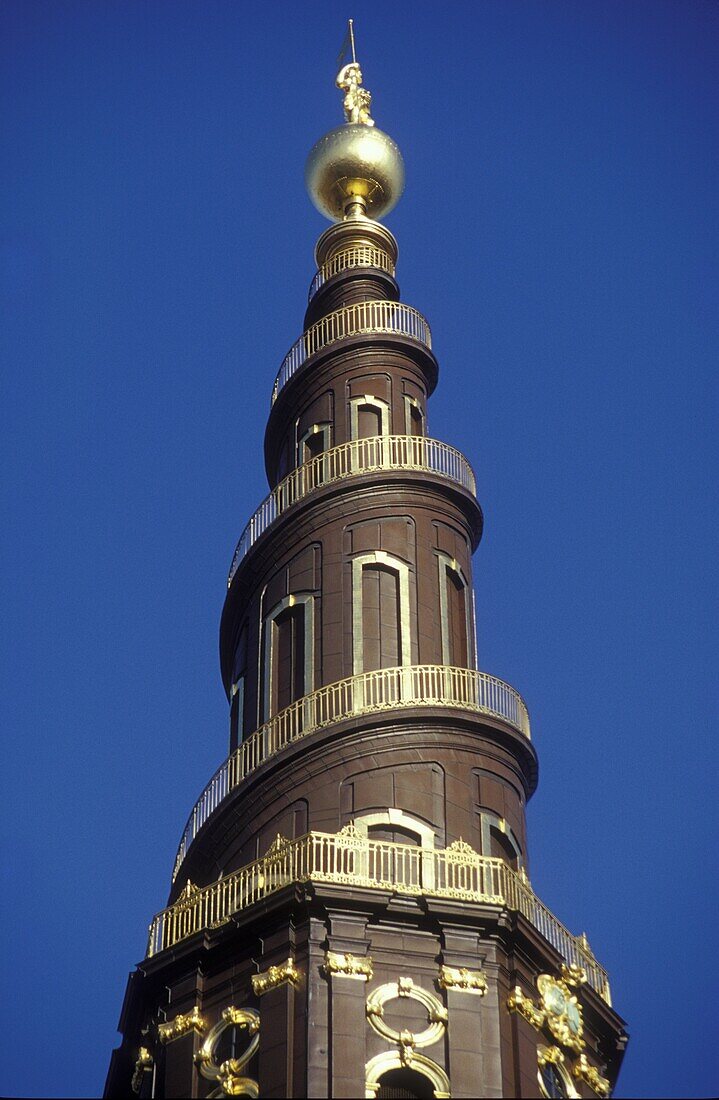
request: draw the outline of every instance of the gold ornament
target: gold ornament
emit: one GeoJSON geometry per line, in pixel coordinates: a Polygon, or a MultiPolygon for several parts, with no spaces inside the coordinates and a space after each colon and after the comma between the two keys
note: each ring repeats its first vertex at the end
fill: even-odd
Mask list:
{"type": "Polygon", "coordinates": [[[414,984],[412,978],[402,976],[397,981],[384,984],[376,989],[368,996],[366,1004],[366,1013],[368,1021],[375,1032],[387,1041],[398,1045],[401,1063],[409,1066],[414,1056],[415,1048],[427,1046],[437,1042],[444,1035],[448,1017],[447,1010],[434,994],[414,984]],[[397,1030],[389,1026],[384,1020],[384,1007],[387,1002],[401,998],[415,999],[427,1009],[429,1020],[428,1026],[418,1034],[407,1029],[397,1030]]]}
{"type": "Polygon", "coordinates": [[[588,979],[586,971],[582,966],[575,964],[562,964],[561,969],[561,976],[564,982],[569,986],[576,987],[586,983],[588,979]]]}
{"type": "Polygon", "coordinates": [[[206,1023],[197,1005],[188,1013],[179,1015],[172,1020],[158,1026],[158,1036],[161,1043],[165,1044],[183,1036],[193,1029],[202,1034],[206,1028],[206,1023]]]}
{"type": "Polygon", "coordinates": [[[153,1058],[149,1050],[144,1047],[140,1047],[138,1058],[135,1064],[134,1072],[131,1083],[131,1088],[134,1093],[139,1094],[142,1084],[144,1072],[151,1069],[153,1065],[153,1058]]]}
{"type": "Polygon", "coordinates": [[[363,78],[359,63],[353,61],[342,68],[336,78],[336,86],[345,93],[343,104],[346,122],[350,124],[361,124],[371,127],[375,125],[370,114],[371,94],[367,89],[362,87],[363,78]]]}
{"type": "Polygon", "coordinates": [[[265,972],[252,976],[252,987],[255,995],[260,996],[285,983],[289,983],[296,987],[299,983],[301,975],[295,966],[294,959],[290,957],[282,965],[272,966],[265,972]]]}
{"type": "Polygon", "coordinates": [[[465,968],[457,968],[441,965],[439,976],[439,984],[442,989],[455,989],[455,990],[484,996],[487,991],[487,982],[486,975],[480,970],[473,970],[465,968]]]}
{"type": "Polygon", "coordinates": [[[572,1066],[571,1071],[575,1079],[580,1080],[584,1080],[599,1096],[608,1097],[611,1089],[611,1085],[608,1079],[602,1076],[598,1070],[588,1062],[586,1055],[582,1053],[572,1066]]]}
{"type": "Polygon", "coordinates": [[[209,1080],[217,1082],[225,1096],[245,1095],[256,1099],[259,1095],[258,1083],[251,1078],[242,1075],[242,1071],[255,1053],[259,1044],[260,1016],[254,1009],[239,1009],[234,1006],[229,1006],[223,1011],[220,1021],[212,1027],[195,1059],[202,1076],[209,1080]],[[215,1057],[216,1047],[223,1033],[231,1027],[237,1027],[246,1031],[249,1040],[246,1049],[237,1057],[218,1064],[215,1057]]]}
{"type": "Polygon", "coordinates": [[[537,977],[537,985],[545,1014],[545,1023],[555,1039],[563,1045],[578,1052],[584,1048],[582,1010],[577,998],[564,980],[558,980],[545,973],[537,977]]]}
{"type": "Polygon", "coordinates": [[[510,1011],[515,1012],[520,1015],[531,1024],[531,1026],[538,1030],[545,1024],[545,1013],[537,1007],[532,999],[524,994],[520,986],[517,984],[508,999],[507,1005],[510,1011]]]}
{"type": "Polygon", "coordinates": [[[313,203],[319,211],[331,221],[340,221],[351,214],[363,214],[371,218],[379,218],[390,212],[399,200],[404,189],[405,175],[403,158],[398,147],[391,137],[378,128],[358,123],[348,123],[325,134],[310,151],[305,168],[305,183],[313,203]]]}
{"type": "Polygon", "coordinates": [[[327,974],[355,978],[366,981],[371,979],[373,975],[373,969],[372,960],[369,956],[365,957],[356,956],[349,953],[339,953],[328,950],[325,957],[324,969],[327,974]]]}
{"type": "Polygon", "coordinates": [[[564,1064],[564,1055],[560,1049],[556,1046],[549,1046],[539,1045],[537,1053],[538,1064],[541,1066],[548,1064],[564,1064]]]}

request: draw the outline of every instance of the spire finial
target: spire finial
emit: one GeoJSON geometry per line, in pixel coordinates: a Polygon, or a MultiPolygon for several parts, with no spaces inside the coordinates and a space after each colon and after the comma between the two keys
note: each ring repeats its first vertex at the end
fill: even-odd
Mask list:
{"type": "Polygon", "coordinates": [[[353,22],[349,19],[347,32],[337,59],[339,69],[335,85],[344,92],[345,124],[329,132],[315,144],[308,157],[305,172],[307,189],[317,209],[332,221],[361,217],[377,218],[389,212],[395,205],[402,193],[404,185],[404,167],[401,154],[395,142],[375,125],[370,113],[371,94],[362,85],[362,71],[356,57],[353,22]]]}
{"type": "Polygon", "coordinates": [[[348,30],[338,57],[337,63],[340,68],[336,78],[336,86],[345,93],[343,103],[346,122],[350,124],[361,124],[369,126],[375,126],[370,114],[371,93],[367,89],[362,87],[362,70],[356,58],[353,24],[351,18],[348,22],[348,30]],[[347,54],[351,48],[352,61],[344,64],[347,54]]]}

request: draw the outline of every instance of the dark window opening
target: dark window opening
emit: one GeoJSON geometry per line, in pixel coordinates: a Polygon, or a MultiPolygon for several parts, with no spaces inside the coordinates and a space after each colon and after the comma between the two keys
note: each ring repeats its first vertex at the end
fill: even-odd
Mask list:
{"type": "Polygon", "coordinates": [[[273,657],[271,674],[272,692],[272,714],[281,710],[303,696],[305,692],[304,676],[305,668],[305,609],[303,604],[285,609],[274,621],[273,657]]]}
{"type": "Polygon", "coordinates": [[[466,587],[456,570],[447,568],[446,573],[446,592],[447,596],[448,634],[449,664],[458,667],[468,667],[467,608],[466,602],[467,594],[466,587]]]}
{"type": "Polygon", "coordinates": [[[429,1079],[416,1071],[406,1068],[390,1070],[381,1076],[379,1083],[379,1088],[376,1094],[379,1100],[426,1100],[431,1100],[435,1095],[434,1087],[429,1079]]]}
{"type": "Polygon", "coordinates": [[[399,828],[389,823],[387,824],[376,824],[368,826],[368,836],[370,840],[382,841],[419,846],[421,842],[418,834],[408,829],[399,828]]]}
{"type": "Polygon", "coordinates": [[[547,1063],[541,1067],[540,1072],[541,1080],[547,1096],[551,1100],[560,1100],[567,1097],[568,1095],[565,1083],[555,1065],[551,1063],[547,1063]]]}
{"type": "Polygon", "coordinates": [[[302,458],[303,462],[308,462],[322,454],[326,450],[325,430],[318,430],[304,439],[303,444],[303,454],[302,458]]]}
{"type": "Polygon", "coordinates": [[[362,624],[363,672],[395,667],[401,664],[401,634],[399,577],[396,571],[379,566],[365,566],[362,571],[362,624]]]}
{"type": "Polygon", "coordinates": [[[514,846],[508,836],[496,827],[493,824],[490,828],[491,850],[491,855],[502,859],[508,863],[515,869],[517,869],[518,863],[518,856],[514,846]]]}
{"type": "Polygon", "coordinates": [[[359,405],[357,412],[357,429],[359,438],[363,438],[382,435],[382,420],[381,409],[374,406],[366,405],[359,405]]]}
{"type": "Polygon", "coordinates": [[[409,434],[420,436],[424,435],[424,419],[422,411],[418,406],[411,404],[409,415],[409,434]]]}

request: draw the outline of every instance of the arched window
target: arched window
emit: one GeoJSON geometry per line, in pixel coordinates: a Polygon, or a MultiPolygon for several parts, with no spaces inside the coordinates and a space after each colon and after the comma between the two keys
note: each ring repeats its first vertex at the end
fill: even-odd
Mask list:
{"type": "Polygon", "coordinates": [[[369,394],[350,399],[350,439],[356,439],[389,434],[390,430],[390,411],[388,403],[369,394]]]}
{"type": "Polygon", "coordinates": [[[331,425],[326,422],[311,425],[298,439],[297,446],[297,462],[299,466],[311,461],[330,448],[331,440],[331,425]]]}
{"type": "Polygon", "coordinates": [[[314,668],[314,597],[310,595],[290,595],[278,603],[266,617],[264,624],[264,656],[263,665],[264,687],[264,720],[313,690],[314,668]]]}
{"type": "Polygon", "coordinates": [[[365,859],[365,867],[360,869],[360,873],[368,874],[372,869],[381,879],[430,889],[434,888],[434,865],[435,833],[432,827],[400,809],[391,808],[359,815],[352,822],[357,834],[371,841],[386,841],[390,844],[412,845],[422,849],[417,858],[408,862],[394,850],[381,847],[370,856],[369,852],[360,855],[360,860],[365,859]]]}
{"type": "Polygon", "coordinates": [[[490,811],[482,811],[478,814],[480,819],[481,847],[482,855],[498,857],[503,859],[516,869],[522,866],[524,862],[522,849],[511,827],[504,818],[490,811]]]}
{"type": "Polygon", "coordinates": [[[365,1066],[365,1094],[366,1098],[381,1097],[392,1097],[422,1100],[433,1097],[442,1100],[450,1097],[450,1083],[446,1073],[437,1063],[418,1051],[413,1054],[411,1069],[404,1065],[397,1051],[387,1051],[372,1058],[365,1066]]]}
{"type": "Polygon", "coordinates": [[[563,1098],[570,1098],[576,1100],[580,1095],[564,1065],[559,1062],[546,1057],[547,1049],[540,1046],[538,1053],[538,1081],[540,1095],[548,1100],[563,1100],[563,1098]]]}
{"type": "Polygon", "coordinates": [[[435,1091],[431,1081],[423,1075],[407,1067],[391,1070],[381,1076],[379,1080],[379,1087],[375,1095],[380,1100],[432,1100],[435,1096],[435,1091]]]}
{"type": "Polygon", "coordinates": [[[235,653],[235,659],[230,696],[230,751],[237,747],[244,735],[244,694],[247,658],[247,628],[243,627],[239,635],[235,653]]]}
{"type": "Polygon", "coordinates": [[[427,850],[433,850],[435,846],[435,833],[430,825],[399,809],[390,808],[386,810],[362,814],[353,818],[353,823],[357,832],[371,839],[385,839],[400,843],[416,844],[427,850]]]}
{"type": "Polygon", "coordinates": [[[471,604],[468,582],[460,566],[455,559],[440,551],[436,551],[438,557],[442,663],[458,667],[472,667],[474,663],[471,604]]]}
{"type": "Polygon", "coordinates": [[[404,395],[405,417],[405,434],[422,436],[426,434],[424,413],[419,401],[415,398],[408,395],[404,395]]]}
{"type": "Polygon", "coordinates": [[[363,672],[411,664],[409,581],[409,569],[406,563],[382,551],[373,551],[356,556],[352,561],[353,625],[353,671],[355,675],[363,672]]]}

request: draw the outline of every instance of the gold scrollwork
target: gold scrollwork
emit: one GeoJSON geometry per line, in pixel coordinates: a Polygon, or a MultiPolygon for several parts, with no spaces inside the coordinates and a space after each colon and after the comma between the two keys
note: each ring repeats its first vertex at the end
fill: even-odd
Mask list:
{"type": "Polygon", "coordinates": [[[258,1083],[253,1079],[242,1075],[242,1071],[255,1053],[259,1044],[260,1016],[254,1009],[239,1009],[234,1006],[229,1006],[223,1011],[220,1021],[212,1027],[195,1059],[202,1076],[209,1080],[218,1082],[224,1096],[243,1096],[254,1098],[259,1096],[258,1083]],[[232,1026],[246,1030],[249,1041],[245,1049],[238,1057],[226,1060],[218,1064],[216,1058],[216,1047],[223,1033],[232,1026]]]}
{"type": "Polygon", "coordinates": [[[402,1064],[409,1065],[414,1057],[415,1048],[427,1046],[437,1042],[444,1034],[448,1018],[446,1009],[434,994],[414,984],[410,977],[400,977],[397,981],[384,984],[371,992],[366,1001],[366,1013],[368,1021],[375,1032],[388,1041],[398,1045],[402,1064]],[[407,1029],[397,1030],[388,1025],[384,1019],[384,1007],[387,1002],[401,998],[415,999],[427,1009],[429,1021],[427,1027],[420,1032],[415,1033],[407,1029]]]}
{"type": "Polygon", "coordinates": [[[537,1051],[537,1059],[540,1067],[549,1064],[557,1064],[562,1065],[564,1062],[564,1055],[560,1048],[554,1045],[550,1046],[540,1045],[537,1051]]]}
{"type": "Polygon", "coordinates": [[[461,838],[451,843],[445,850],[447,854],[454,858],[457,862],[472,861],[476,860],[478,853],[466,842],[461,838]]]}
{"type": "Polygon", "coordinates": [[[271,857],[282,852],[291,842],[287,837],[278,832],[275,838],[265,853],[265,857],[271,857]]]}
{"type": "Polygon", "coordinates": [[[588,980],[586,971],[582,966],[574,964],[562,964],[561,969],[561,976],[564,982],[569,986],[576,987],[585,984],[588,980]]]}
{"type": "Polygon", "coordinates": [[[487,992],[487,979],[483,971],[464,968],[457,968],[441,965],[438,980],[441,988],[455,990],[484,996],[487,992]]]}
{"type": "Polygon", "coordinates": [[[289,983],[296,987],[300,983],[301,975],[296,966],[293,958],[289,957],[283,964],[271,967],[265,972],[252,976],[252,987],[255,995],[260,996],[285,983],[289,983]]]}
{"type": "Polygon", "coordinates": [[[336,975],[368,981],[372,978],[373,974],[372,960],[369,956],[365,957],[358,956],[348,953],[340,953],[328,950],[325,957],[324,970],[329,975],[336,975]]]}
{"type": "Polygon", "coordinates": [[[540,1029],[545,1024],[545,1012],[538,1008],[532,999],[524,994],[520,986],[517,984],[508,999],[507,1004],[510,1011],[518,1013],[536,1029],[540,1029]]]}
{"type": "Polygon", "coordinates": [[[579,1053],[584,1047],[582,1010],[577,998],[564,980],[554,978],[546,974],[541,974],[537,979],[537,987],[539,991],[545,1015],[545,1022],[553,1037],[563,1045],[579,1053]]]}
{"type": "Polygon", "coordinates": [[[152,1068],[153,1064],[153,1058],[149,1050],[144,1047],[140,1047],[139,1051],[138,1058],[135,1064],[134,1072],[131,1083],[131,1088],[134,1093],[139,1094],[142,1084],[144,1073],[152,1068]]]}
{"type": "Polygon", "coordinates": [[[595,1093],[602,1097],[608,1097],[611,1089],[610,1081],[601,1075],[597,1068],[590,1064],[587,1059],[586,1055],[582,1053],[579,1057],[573,1064],[571,1068],[572,1076],[578,1080],[584,1080],[595,1093]]]}
{"type": "Polygon", "coordinates": [[[166,1044],[183,1036],[192,1030],[202,1033],[206,1030],[206,1023],[204,1018],[201,1014],[198,1006],[194,1006],[189,1013],[181,1014],[166,1023],[158,1025],[158,1036],[161,1043],[166,1044]]]}

